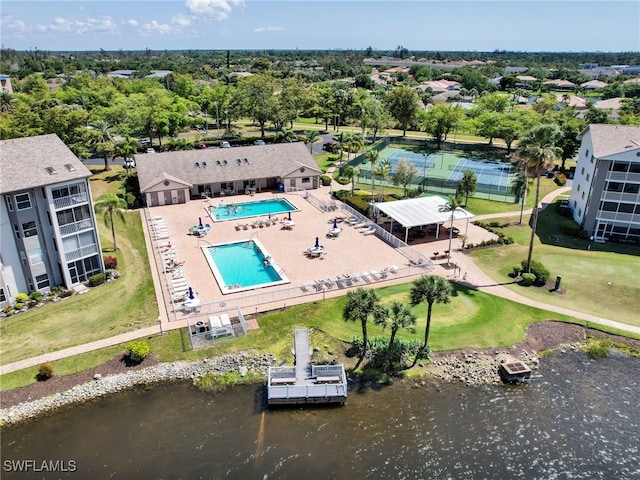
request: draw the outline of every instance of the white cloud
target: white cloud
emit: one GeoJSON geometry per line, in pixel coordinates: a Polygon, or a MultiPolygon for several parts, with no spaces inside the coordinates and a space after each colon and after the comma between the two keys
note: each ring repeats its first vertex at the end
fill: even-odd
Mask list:
{"type": "Polygon", "coordinates": [[[137,20],[133,19],[130,19],[126,21],[126,25],[133,27],[137,27],[139,24],[137,20]]]}
{"type": "Polygon", "coordinates": [[[145,37],[155,35],[166,35],[176,33],[174,28],[168,24],[162,24],[155,20],[141,25],[139,31],[140,35],[145,37]]]}
{"type": "Polygon", "coordinates": [[[234,7],[240,7],[244,5],[244,0],[186,0],[186,6],[190,12],[192,14],[196,16],[204,16],[213,18],[217,20],[223,20],[227,19],[232,11],[234,7]]]}
{"type": "Polygon", "coordinates": [[[283,31],[284,29],[283,27],[275,26],[270,26],[266,27],[259,27],[253,30],[257,33],[266,32],[270,32],[283,31]]]}
{"type": "Polygon", "coordinates": [[[90,17],[85,20],[68,20],[64,18],[56,17],[51,24],[37,25],[36,28],[41,31],[44,31],[60,33],[72,33],[82,35],[88,33],[109,33],[115,31],[117,26],[113,21],[111,17],[104,17],[96,18],[90,17]]]}
{"type": "Polygon", "coordinates": [[[184,15],[177,15],[172,19],[172,23],[181,27],[185,27],[191,25],[192,21],[192,18],[184,15]]]}
{"type": "Polygon", "coordinates": [[[0,29],[6,34],[12,34],[17,36],[21,36],[29,31],[24,21],[17,19],[11,15],[7,15],[3,14],[0,18],[0,29]]]}

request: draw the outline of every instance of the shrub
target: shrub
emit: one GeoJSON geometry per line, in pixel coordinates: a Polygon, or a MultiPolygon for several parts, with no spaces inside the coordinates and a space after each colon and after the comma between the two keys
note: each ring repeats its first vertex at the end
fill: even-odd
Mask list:
{"type": "Polygon", "coordinates": [[[104,264],[106,269],[116,269],[118,263],[117,258],[116,258],[112,256],[105,256],[107,257],[103,257],[104,264]]]}
{"type": "Polygon", "coordinates": [[[94,287],[102,284],[105,283],[106,279],[106,274],[104,273],[100,273],[95,275],[94,275],[89,278],[89,285],[90,287],[94,287]]]}
{"type": "Polygon", "coordinates": [[[519,276],[522,270],[522,269],[521,265],[515,265],[512,267],[513,271],[515,277],[519,276]]]}
{"type": "Polygon", "coordinates": [[[28,302],[30,298],[28,294],[24,293],[17,293],[15,297],[15,302],[18,303],[26,303],[28,302]]]}
{"type": "Polygon", "coordinates": [[[601,339],[589,338],[587,347],[586,348],[587,352],[591,358],[595,359],[602,358],[606,358],[612,345],[611,340],[605,339],[601,339]]]}
{"type": "Polygon", "coordinates": [[[121,275],[120,274],[117,270],[115,270],[109,269],[104,272],[107,280],[112,280],[119,279],[121,275]]]}
{"type": "MultiPolygon", "coordinates": [[[[550,273],[548,269],[541,263],[535,260],[532,260],[531,263],[530,273],[535,274],[535,281],[536,285],[544,285],[549,277],[550,273]]],[[[526,259],[521,262],[522,266],[522,270],[524,271],[528,270],[526,259]]]]}
{"type": "Polygon", "coordinates": [[[37,303],[41,302],[43,298],[43,294],[42,293],[38,291],[33,291],[29,296],[29,298],[37,303]]]}
{"type": "Polygon", "coordinates": [[[579,223],[574,220],[567,219],[561,222],[561,228],[563,232],[569,235],[574,236],[578,236],[580,232],[581,228],[579,223]]]}
{"type": "Polygon", "coordinates": [[[18,302],[14,304],[14,309],[17,310],[22,310],[20,309],[24,308],[24,303],[18,302]]]}
{"type": "Polygon", "coordinates": [[[36,377],[38,381],[45,381],[49,379],[54,376],[54,369],[52,365],[48,363],[46,363],[39,366],[38,371],[36,377]]]}
{"type": "Polygon", "coordinates": [[[332,178],[329,176],[325,175],[321,175],[320,178],[321,184],[324,186],[329,186],[331,183],[332,182],[332,178]]]}
{"type": "Polygon", "coordinates": [[[554,182],[559,186],[563,186],[566,184],[567,180],[566,176],[562,173],[558,173],[555,177],[554,182]]]}
{"type": "Polygon", "coordinates": [[[522,276],[522,284],[525,286],[532,286],[536,279],[536,276],[532,273],[523,273],[522,276]]]}
{"type": "Polygon", "coordinates": [[[337,198],[339,200],[344,201],[346,198],[351,196],[351,192],[348,190],[338,190],[333,192],[336,199],[337,198]]]}
{"type": "Polygon", "coordinates": [[[70,290],[63,290],[57,295],[61,298],[66,298],[71,296],[74,295],[75,291],[72,289],[68,289],[70,290]]]}
{"type": "Polygon", "coordinates": [[[149,352],[150,351],[148,343],[145,341],[130,341],[126,346],[128,353],[129,358],[134,362],[138,363],[145,359],[149,352]]]}

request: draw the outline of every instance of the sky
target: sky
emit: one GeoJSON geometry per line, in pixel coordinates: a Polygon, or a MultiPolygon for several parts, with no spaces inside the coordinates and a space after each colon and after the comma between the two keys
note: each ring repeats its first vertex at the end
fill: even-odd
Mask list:
{"type": "Polygon", "coordinates": [[[34,49],[54,51],[120,50],[245,49],[356,49],[393,50],[400,45],[411,51],[522,51],[579,52],[590,51],[619,52],[640,51],[640,0],[606,1],[557,0],[553,1],[500,0],[496,1],[420,0],[399,1],[377,0],[139,0],[128,1],[108,0],[74,0],[60,1],[2,0],[1,5],[0,39],[3,47],[21,51],[34,49]]]}

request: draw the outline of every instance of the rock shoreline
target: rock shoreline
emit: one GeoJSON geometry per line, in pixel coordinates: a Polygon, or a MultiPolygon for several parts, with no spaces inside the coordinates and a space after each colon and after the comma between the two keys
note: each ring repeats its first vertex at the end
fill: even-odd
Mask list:
{"type": "Polygon", "coordinates": [[[267,368],[275,363],[276,359],[271,355],[252,355],[242,353],[201,360],[196,362],[180,361],[169,363],[162,363],[140,370],[105,376],[96,375],[93,381],[78,385],[66,391],[58,393],[36,400],[0,409],[0,426],[16,425],[70,405],[81,403],[104,396],[139,386],[170,381],[192,381],[208,373],[215,373],[222,374],[249,370],[266,374],[267,368]]]}

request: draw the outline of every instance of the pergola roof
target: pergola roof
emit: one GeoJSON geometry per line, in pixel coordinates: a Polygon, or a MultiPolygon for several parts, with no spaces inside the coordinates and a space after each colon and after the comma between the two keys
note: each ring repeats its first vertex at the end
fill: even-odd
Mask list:
{"type": "MultiPolygon", "coordinates": [[[[373,203],[374,208],[379,210],[406,228],[425,225],[437,224],[441,224],[451,220],[451,213],[439,211],[442,206],[447,204],[448,200],[439,196],[431,196],[388,202],[373,203]]],[[[454,220],[473,218],[475,215],[459,207],[454,213],[454,220]]]]}

